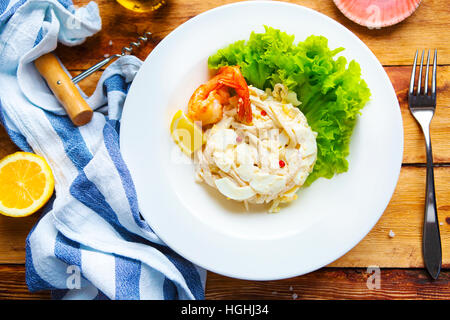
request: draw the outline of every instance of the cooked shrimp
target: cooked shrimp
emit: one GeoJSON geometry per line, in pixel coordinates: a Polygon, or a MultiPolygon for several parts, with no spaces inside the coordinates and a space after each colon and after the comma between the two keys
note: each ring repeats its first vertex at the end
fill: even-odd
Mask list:
{"type": "Polygon", "coordinates": [[[202,125],[206,125],[216,123],[222,119],[223,113],[223,106],[229,102],[230,98],[229,88],[233,88],[238,96],[237,117],[240,122],[250,124],[252,121],[252,111],[250,103],[249,92],[248,86],[240,71],[239,66],[224,66],[219,70],[218,74],[207,82],[198,87],[191,97],[188,106],[188,117],[195,121],[201,121],[202,125]]]}

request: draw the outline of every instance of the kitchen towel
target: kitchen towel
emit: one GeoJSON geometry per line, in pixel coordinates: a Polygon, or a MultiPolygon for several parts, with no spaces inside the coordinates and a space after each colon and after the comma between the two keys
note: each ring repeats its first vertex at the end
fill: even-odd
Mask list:
{"type": "Polygon", "coordinates": [[[85,98],[95,111],[91,123],[81,127],[74,126],[33,65],[33,61],[43,54],[54,50],[58,42],[71,46],[79,44],[102,28],[97,5],[93,2],[82,8],[75,8],[70,0],[0,0],[0,119],[10,137],[22,150],[36,153],[46,158],[55,176],[55,195],[45,212],[26,239],[26,280],[30,291],[51,290],[54,298],[61,299],[204,299],[205,271],[181,257],[163,243],[140,215],[134,186],[119,149],[119,134],[121,113],[128,88],[142,62],[134,56],[124,56],[109,66],[104,72],[93,95],[85,98]]]}

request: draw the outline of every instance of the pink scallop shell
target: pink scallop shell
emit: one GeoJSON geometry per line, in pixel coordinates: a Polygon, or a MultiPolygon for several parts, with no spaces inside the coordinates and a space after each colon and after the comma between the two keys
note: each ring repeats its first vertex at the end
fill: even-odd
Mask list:
{"type": "Polygon", "coordinates": [[[396,24],[408,17],[413,13],[420,4],[421,0],[333,0],[336,5],[343,14],[352,21],[369,28],[379,28],[396,24]]]}

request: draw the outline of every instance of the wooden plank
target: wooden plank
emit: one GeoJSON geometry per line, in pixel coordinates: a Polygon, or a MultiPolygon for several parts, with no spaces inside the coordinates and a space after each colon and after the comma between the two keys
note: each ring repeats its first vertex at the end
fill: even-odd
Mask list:
{"type": "MultiPolygon", "coordinates": [[[[404,150],[403,163],[426,163],[425,144],[423,135],[419,126],[413,117],[409,110],[407,96],[407,92],[409,87],[411,67],[384,67],[390,78],[396,92],[400,105],[402,115],[404,131],[404,150]]],[[[433,151],[433,155],[435,163],[450,163],[450,112],[450,66],[438,67],[437,74],[437,108],[431,124],[431,134],[433,151]]],[[[382,130],[382,123],[379,128],[382,130]]]]}
{"type": "MultiPolygon", "coordinates": [[[[370,265],[376,265],[381,267],[406,268],[423,267],[421,246],[425,183],[425,167],[403,167],[397,188],[388,207],[377,224],[365,238],[354,248],[344,256],[330,265],[334,267],[366,267],[370,265]],[[391,229],[395,234],[394,238],[388,237],[391,229]]],[[[31,227],[36,222],[39,213],[27,218],[17,219],[0,216],[0,263],[24,263],[25,259],[24,241],[31,227]]],[[[444,225],[440,225],[443,250],[443,268],[450,268],[450,188],[448,184],[450,177],[450,167],[440,167],[435,170],[439,221],[444,225]]]]}
{"type": "Polygon", "coordinates": [[[35,225],[39,218],[41,212],[38,212],[31,216],[22,218],[13,218],[0,215],[0,263],[24,263],[25,259],[25,241],[27,236],[33,225],[35,225]]]}
{"type": "Polygon", "coordinates": [[[345,269],[325,268],[315,272],[299,277],[282,280],[262,282],[237,280],[212,273],[208,273],[206,292],[206,299],[215,300],[229,299],[286,300],[322,300],[326,299],[341,300],[358,299],[362,300],[383,299],[449,299],[450,293],[450,271],[443,271],[437,281],[432,281],[424,270],[411,269],[380,269],[380,288],[368,289],[367,282],[374,285],[373,278],[369,279],[373,272],[366,269],[345,269]]]}
{"type": "Polygon", "coordinates": [[[11,141],[4,128],[1,124],[0,127],[0,159],[6,156],[15,152],[19,151],[19,148],[11,141]]]}
{"type": "MultiPolygon", "coordinates": [[[[422,246],[422,230],[425,194],[425,168],[409,167],[403,167],[396,190],[385,212],[376,225],[366,237],[354,248],[341,258],[334,262],[329,266],[338,267],[366,267],[372,265],[383,267],[393,267],[412,268],[423,267],[422,246]],[[396,234],[393,238],[389,237],[390,229],[396,234]]],[[[443,254],[443,268],[450,268],[450,188],[448,184],[450,177],[450,168],[446,167],[435,168],[436,189],[439,220],[441,224],[440,229],[443,254]]]]}
{"type": "MultiPolygon", "coordinates": [[[[450,271],[443,271],[437,281],[431,280],[423,269],[380,269],[380,288],[369,289],[366,282],[374,272],[366,269],[324,268],[315,272],[299,277],[275,281],[247,281],[230,278],[209,272],[207,276],[206,293],[206,300],[241,299],[301,300],[336,299],[446,299],[450,296],[450,271]]],[[[25,281],[25,269],[23,265],[0,265],[0,299],[50,299],[50,294],[46,291],[31,294],[27,289],[25,281]]],[[[375,284],[371,279],[370,284],[375,284]]]]}
{"type": "MultiPolygon", "coordinates": [[[[102,70],[98,71],[97,71],[88,77],[84,79],[78,83],[79,86],[85,94],[89,96],[92,95],[95,90],[97,86],[97,84],[103,72],[102,70]]],[[[75,71],[71,71],[72,78],[73,77],[74,77],[81,73],[83,71],[76,70],[75,71]]]]}
{"type": "Polygon", "coordinates": [[[26,285],[25,280],[25,269],[24,265],[0,265],[0,300],[9,299],[15,300],[32,299],[38,300],[41,299],[49,299],[50,295],[48,291],[34,293],[30,293],[26,285]]]}
{"type": "MultiPolygon", "coordinates": [[[[86,41],[83,45],[74,48],[58,47],[58,54],[65,64],[75,69],[85,69],[102,59],[104,54],[120,53],[122,47],[135,39],[137,34],[146,31],[151,31],[154,35],[154,40],[148,48],[141,50],[139,56],[142,58],[146,57],[151,48],[178,26],[189,19],[205,11],[224,4],[237,2],[233,0],[169,0],[168,5],[153,13],[137,14],[125,9],[114,1],[108,0],[97,0],[103,22],[103,30],[86,41]],[[109,40],[113,41],[111,46],[109,40]]],[[[383,65],[410,65],[413,54],[417,48],[439,48],[439,64],[450,64],[450,48],[442,38],[450,28],[450,8],[446,0],[432,0],[422,1],[421,5],[413,15],[404,21],[392,27],[371,30],[356,24],[345,17],[330,0],[292,0],[288,2],[296,3],[316,10],[336,20],[348,28],[364,41],[375,54],[383,65]]],[[[86,4],[91,0],[77,0],[73,2],[80,6],[86,4]]]]}

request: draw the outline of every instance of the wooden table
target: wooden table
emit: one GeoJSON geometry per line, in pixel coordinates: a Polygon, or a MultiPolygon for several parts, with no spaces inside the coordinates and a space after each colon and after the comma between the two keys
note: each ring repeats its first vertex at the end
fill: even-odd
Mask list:
{"type": "MultiPolygon", "coordinates": [[[[398,185],[388,207],[379,221],[367,237],[343,257],[322,269],[304,276],[278,281],[261,282],[237,280],[211,273],[207,276],[206,299],[407,299],[450,299],[450,112],[450,47],[447,41],[450,28],[450,7],[446,0],[423,0],[419,8],[410,18],[395,26],[379,30],[369,30],[350,21],[338,11],[331,0],[297,0],[292,2],[312,8],[329,16],[347,27],[366,43],[382,63],[393,84],[399,99],[403,120],[405,139],[403,164],[398,185]],[[423,137],[407,106],[406,94],[409,81],[411,60],[416,49],[438,48],[438,93],[437,110],[431,126],[435,166],[437,201],[443,249],[443,269],[438,281],[432,281],[423,268],[421,245],[425,184],[425,154],[423,137]],[[381,289],[368,289],[366,282],[370,276],[367,266],[377,266],[381,268],[381,289]],[[389,237],[390,229],[395,233],[395,237],[389,237]]],[[[57,53],[67,68],[75,75],[100,60],[104,55],[120,52],[122,47],[145,31],[152,31],[154,36],[152,43],[137,53],[140,58],[145,58],[154,46],[177,26],[204,11],[232,1],[226,0],[169,0],[167,6],[154,13],[144,14],[133,14],[111,0],[97,0],[103,21],[103,30],[78,47],[73,48],[59,47],[57,53]]],[[[0,298],[17,299],[30,298],[45,299],[50,297],[47,292],[30,294],[25,286],[24,263],[25,259],[24,242],[29,230],[37,221],[39,213],[27,218],[15,219],[0,216],[0,298]]],[[[17,150],[1,127],[0,132],[0,158],[17,150]]],[[[100,72],[80,83],[86,93],[92,93],[99,76],[100,72]]],[[[75,0],[76,5],[85,5],[89,0],[75,0]]]]}

